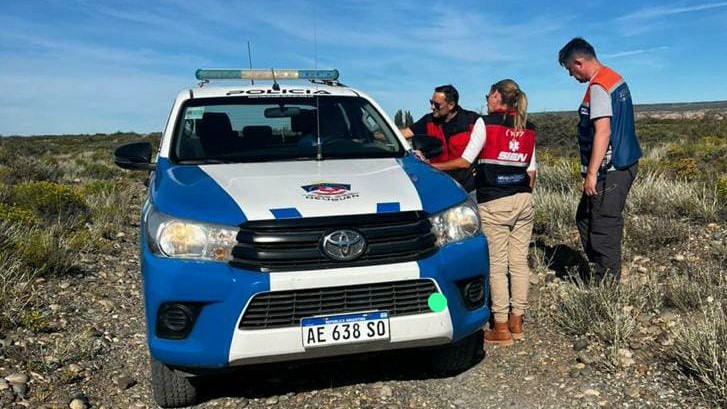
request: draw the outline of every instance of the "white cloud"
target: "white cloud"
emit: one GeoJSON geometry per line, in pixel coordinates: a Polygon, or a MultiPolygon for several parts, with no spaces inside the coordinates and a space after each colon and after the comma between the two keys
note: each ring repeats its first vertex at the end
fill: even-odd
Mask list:
{"type": "Polygon", "coordinates": [[[600,54],[601,57],[613,59],[618,58],[647,54],[659,51],[667,50],[670,48],[665,46],[656,47],[652,48],[631,50],[618,52],[605,54],[600,54]]]}
{"type": "Polygon", "coordinates": [[[701,11],[727,7],[727,2],[718,2],[716,3],[706,3],[687,6],[668,6],[645,8],[618,18],[620,20],[652,19],[679,14],[696,12],[701,11]]]}

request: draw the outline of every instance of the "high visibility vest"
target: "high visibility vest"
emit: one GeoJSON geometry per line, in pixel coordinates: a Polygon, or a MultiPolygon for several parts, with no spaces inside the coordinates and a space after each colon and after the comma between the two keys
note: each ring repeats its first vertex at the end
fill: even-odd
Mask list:
{"type": "Polygon", "coordinates": [[[581,166],[581,172],[584,176],[589,165],[593,144],[595,129],[590,117],[590,86],[596,84],[604,88],[611,97],[613,115],[610,120],[611,131],[608,150],[599,168],[598,177],[603,178],[607,172],[627,168],[637,162],[642,153],[635,130],[633,105],[629,89],[625,81],[619,74],[607,67],[602,67],[591,80],[579,110],[579,120],[577,138],[580,152],[581,166]]]}
{"type": "Polygon", "coordinates": [[[477,188],[477,201],[481,203],[519,193],[531,192],[527,169],[532,160],[535,147],[535,129],[533,123],[527,122],[524,129],[516,130],[514,126],[514,111],[507,112],[496,112],[483,117],[486,128],[486,140],[477,160],[476,184],[477,188]]]}

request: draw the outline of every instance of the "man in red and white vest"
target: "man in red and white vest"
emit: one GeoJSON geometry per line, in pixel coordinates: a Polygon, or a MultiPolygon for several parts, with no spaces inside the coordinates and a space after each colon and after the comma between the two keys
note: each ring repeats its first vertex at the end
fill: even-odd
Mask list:
{"type": "MultiPolygon", "coordinates": [[[[431,113],[425,115],[409,127],[401,130],[402,134],[407,138],[411,138],[415,134],[425,134],[438,138],[442,143],[443,149],[441,154],[431,159],[430,163],[434,165],[456,159],[461,157],[470,139],[470,134],[478,117],[477,113],[462,108],[458,105],[459,93],[453,85],[444,85],[435,88],[433,95],[430,101],[431,113]]],[[[469,192],[475,189],[474,166],[469,166],[465,168],[439,169],[446,172],[465,188],[469,192]]]]}

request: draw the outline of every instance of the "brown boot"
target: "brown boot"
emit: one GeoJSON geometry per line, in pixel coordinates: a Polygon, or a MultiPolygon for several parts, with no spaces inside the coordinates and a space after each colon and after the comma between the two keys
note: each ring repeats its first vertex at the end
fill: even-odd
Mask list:
{"type": "Polygon", "coordinates": [[[514,340],[524,340],[523,325],[523,315],[516,315],[511,313],[509,316],[509,329],[511,333],[514,340]]]}
{"type": "Polygon", "coordinates": [[[513,338],[511,333],[508,327],[508,322],[494,322],[494,329],[485,331],[484,336],[485,342],[489,344],[501,345],[505,346],[513,344],[513,338]]]}

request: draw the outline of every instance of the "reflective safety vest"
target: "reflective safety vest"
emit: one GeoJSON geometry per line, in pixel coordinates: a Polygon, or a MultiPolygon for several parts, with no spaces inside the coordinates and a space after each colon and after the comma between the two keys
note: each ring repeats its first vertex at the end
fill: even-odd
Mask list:
{"type": "Polygon", "coordinates": [[[476,184],[477,188],[477,201],[481,203],[512,195],[518,193],[531,192],[529,176],[526,171],[532,160],[535,146],[535,129],[533,123],[527,122],[525,128],[520,130],[514,129],[514,111],[507,112],[496,112],[483,117],[486,128],[486,137],[485,144],[478,157],[477,164],[476,184]]]}
{"type": "MultiPolygon", "coordinates": [[[[430,159],[430,163],[441,163],[461,157],[470,139],[470,135],[478,115],[474,112],[465,110],[460,108],[456,116],[452,119],[453,123],[447,124],[452,130],[448,138],[443,131],[443,123],[431,120],[426,123],[426,133],[431,136],[435,137],[441,141],[443,146],[442,154],[430,159]]],[[[470,191],[474,189],[474,167],[467,169],[460,169],[446,172],[453,178],[463,186],[465,190],[470,191]]]]}
{"type": "Polygon", "coordinates": [[[636,163],[642,154],[635,131],[633,104],[628,86],[624,80],[619,74],[607,67],[602,67],[591,80],[579,110],[579,120],[577,137],[580,151],[581,167],[581,173],[585,175],[589,164],[593,145],[593,140],[595,129],[590,117],[590,86],[596,84],[604,88],[611,97],[612,111],[612,116],[610,120],[611,132],[608,150],[600,166],[598,174],[599,179],[605,177],[606,172],[627,168],[636,163]]]}

